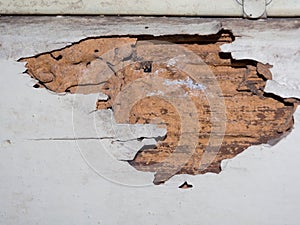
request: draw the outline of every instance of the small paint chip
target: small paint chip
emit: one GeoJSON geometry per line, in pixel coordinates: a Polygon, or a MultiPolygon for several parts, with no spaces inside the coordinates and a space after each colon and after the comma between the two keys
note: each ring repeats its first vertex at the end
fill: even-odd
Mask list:
{"type": "Polygon", "coordinates": [[[186,181],[181,185],[180,184],[179,188],[184,189],[189,189],[193,187],[194,186],[190,184],[186,181]]]}

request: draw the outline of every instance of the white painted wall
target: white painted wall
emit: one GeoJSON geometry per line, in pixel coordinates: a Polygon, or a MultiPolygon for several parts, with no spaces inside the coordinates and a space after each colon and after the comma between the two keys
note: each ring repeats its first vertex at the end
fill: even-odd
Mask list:
{"type": "MultiPolygon", "coordinates": [[[[95,136],[94,130],[85,129],[95,121],[84,112],[94,105],[77,106],[83,119],[76,120],[76,124],[86,132],[81,138],[88,138],[77,142],[73,140],[74,136],[72,115],[74,95],[59,96],[44,90],[31,88],[34,82],[24,73],[24,65],[15,61],[20,57],[34,54],[63,46],[87,36],[95,36],[128,32],[137,34],[152,32],[157,34],[168,33],[180,33],[184,23],[186,31],[191,28],[196,33],[202,33],[209,28],[210,32],[217,32],[221,27],[218,21],[188,18],[179,20],[175,18],[162,21],[158,18],[142,18],[138,19],[124,18],[123,22],[117,19],[108,26],[107,19],[48,18],[49,22],[31,19],[31,23],[18,22],[13,18],[0,18],[0,42],[2,49],[0,63],[1,72],[0,79],[1,91],[0,106],[0,225],[39,224],[43,225],[64,224],[129,224],[183,224],[197,225],[202,224],[243,224],[298,225],[300,218],[300,175],[298,171],[298,163],[300,159],[299,143],[300,127],[300,111],[295,112],[295,128],[288,136],[272,147],[265,145],[251,147],[233,159],[224,161],[222,165],[223,170],[219,175],[211,174],[192,176],[175,176],[164,185],[156,186],[148,184],[141,187],[133,187],[114,183],[102,177],[88,166],[77,147],[92,148],[96,146],[103,151],[103,157],[107,156],[97,140],[88,139],[95,136]],[[176,188],[185,180],[194,185],[192,189],[184,190],[176,188]],[[57,137],[64,137],[64,140],[37,140],[57,137]],[[150,29],[143,29],[147,25],[150,29]],[[46,34],[50,31],[55,33],[46,34]]],[[[284,28],[277,29],[275,25],[278,21],[258,22],[246,22],[251,29],[246,29],[240,25],[240,21],[224,20],[221,26],[232,29],[240,37],[232,44],[223,48],[233,52],[234,57],[239,58],[249,57],[274,64],[273,72],[277,83],[286,86],[293,91],[295,97],[299,97],[300,80],[298,76],[299,46],[298,40],[299,32],[299,20],[290,20],[282,23],[284,28]],[[268,43],[268,51],[261,50],[268,43]],[[281,42],[281,53],[276,47],[281,42]],[[282,44],[289,37],[289,44],[282,44]],[[288,24],[296,24],[290,30],[288,24]],[[263,36],[258,34],[264,28],[263,36]],[[291,44],[296,50],[292,51],[291,44]],[[284,59],[288,54],[289,60],[284,59]],[[283,70],[283,66],[290,69],[283,70]]],[[[154,174],[134,171],[129,171],[124,174],[119,168],[109,164],[101,169],[101,174],[112,179],[123,177],[134,179],[130,174],[137,173],[144,178],[151,180],[154,174]]],[[[271,86],[270,91],[285,95],[284,90],[271,86]]],[[[95,95],[85,98],[93,102],[95,95]]]]}

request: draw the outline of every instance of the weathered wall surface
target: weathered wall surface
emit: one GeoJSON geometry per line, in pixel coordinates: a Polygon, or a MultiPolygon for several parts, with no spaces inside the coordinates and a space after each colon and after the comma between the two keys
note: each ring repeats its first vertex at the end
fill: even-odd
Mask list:
{"type": "Polygon", "coordinates": [[[175,174],[203,174],[209,172],[219,173],[222,160],[232,158],[250,146],[273,142],[285,136],[293,127],[293,114],[297,106],[297,102],[294,98],[286,99],[263,92],[267,81],[272,79],[272,75],[269,70],[270,66],[251,60],[233,60],[230,54],[221,53],[220,48],[223,44],[232,42],[234,38],[230,32],[225,30],[211,35],[185,35],[162,36],[156,37],[156,43],[148,41],[154,37],[141,36],[131,37],[102,37],[85,40],[61,50],[56,50],[20,60],[26,63],[27,73],[38,81],[34,88],[43,88],[58,93],[86,94],[99,93],[104,93],[108,97],[97,102],[94,110],[112,110],[117,123],[138,124],[155,124],[154,120],[162,120],[157,125],[167,127],[167,136],[157,144],[137,153],[133,152],[130,157],[121,157],[120,160],[126,160],[138,170],[156,172],[154,184],[163,183],[175,174]],[[206,149],[212,146],[211,141],[221,138],[210,134],[218,127],[225,129],[218,129],[219,136],[223,135],[216,155],[210,154],[209,159],[204,160],[206,149]],[[217,117],[223,123],[218,125],[212,121],[212,117],[217,117]],[[175,169],[179,161],[183,161],[179,169],[175,169]],[[167,164],[165,160],[171,157],[175,158],[167,164]],[[193,151],[193,137],[195,133],[195,146],[193,151]],[[123,114],[128,108],[128,118],[123,114]],[[183,147],[184,151],[177,151],[179,146],[183,147]],[[191,146],[191,151],[187,151],[186,146],[191,146]],[[190,133],[184,137],[184,133],[190,133]]]}
{"type": "Polygon", "coordinates": [[[267,91],[284,97],[299,98],[300,89],[298,76],[299,66],[299,19],[258,21],[218,20],[187,18],[91,18],[16,18],[2,17],[0,32],[1,60],[1,120],[0,177],[1,189],[0,224],[87,224],[210,224],[298,224],[300,199],[298,192],[300,185],[297,169],[300,154],[297,147],[300,130],[300,113],[297,109],[294,115],[295,122],[293,131],[274,146],[265,145],[253,146],[234,158],[222,162],[223,171],[219,174],[191,175],[174,176],[163,185],[157,186],[152,185],[153,173],[136,171],[125,162],[112,160],[110,156],[104,153],[99,156],[95,154],[100,142],[104,148],[109,144],[107,140],[127,141],[141,137],[155,138],[164,135],[164,130],[153,126],[146,129],[139,127],[130,127],[131,135],[127,137],[128,127],[119,127],[115,124],[113,130],[122,130],[117,134],[112,131],[105,122],[111,120],[111,114],[99,114],[91,113],[95,108],[95,100],[99,99],[99,95],[59,95],[43,89],[35,89],[31,87],[37,82],[24,73],[24,64],[15,61],[22,57],[27,57],[60,48],[88,37],[111,35],[133,35],[208,34],[217,33],[222,28],[231,30],[237,39],[220,49],[231,52],[235,59],[252,59],[273,65],[273,82],[267,82],[267,91]],[[177,188],[186,180],[194,187],[186,190],[177,188]],[[87,161],[100,167],[92,168],[86,162],[87,157],[95,161],[87,161]],[[96,124],[96,129],[89,129],[96,124]]]}

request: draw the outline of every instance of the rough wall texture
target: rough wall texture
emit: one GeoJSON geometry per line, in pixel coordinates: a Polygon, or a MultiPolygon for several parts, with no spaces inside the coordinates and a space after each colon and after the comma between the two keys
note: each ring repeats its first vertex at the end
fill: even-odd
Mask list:
{"type": "MultiPolygon", "coordinates": [[[[201,58],[213,73],[219,83],[226,106],[226,130],[223,142],[217,155],[211,164],[203,170],[199,170],[200,162],[208,142],[212,124],[210,120],[211,112],[210,106],[204,91],[193,87],[200,85],[191,80],[193,86],[190,86],[189,78],[187,74],[176,68],[176,65],[168,63],[157,63],[149,60],[144,61],[143,57],[149,50],[137,45],[138,41],[152,40],[152,36],[122,37],[107,37],[88,39],[62,49],[20,60],[28,63],[26,64],[28,74],[39,81],[34,87],[43,87],[58,93],[68,92],[75,93],[94,93],[101,92],[107,95],[109,99],[98,101],[95,106],[97,110],[116,107],[116,97],[131,83],[138,79],[148,76],[157,76],[181,86],[193,101],[196,107],[198,115],[199,131],[198,143],[192,156],[178,173],[196,174],[210,172],[219,173],[221,160],[234,157],[250,146],[265,143],[272,143],[286,134],[293,127],[293,115],[297,103],[292,99],[285,99],[264,92],[266,81],[272,79],[268,64],[264,64],[251,60],[233,60],[230,54],[220,53],[220,45],[231,42],[235,39],[230,32],[222,31],[216,35],[202,36],[195,35],[167,36],[161,36],[154,39],[175,43],[193,52],[201,58]]],[[[168,133],[164,140],[160,141],[155,148],[142,150],[129,163],[138,170],[157,172],[166,158],[173,154],[179,140],[181,131],[180,118],[176,109],[173,105],[156,95],[150,95],[136,103],[130,112],[129,123],[156,123],[161,126],[166,126],[168,133]]],[[[170,178],[169,174],[157,174],[154,183],[161,183],[170,178]]],[[[201,71],[201,67],[195,67],[194,70],[201,71]]],[[[139,95],[139,89],[135,94],[139,95]]],[[[166,165],[172,167],[172,164],[166,165]]]]}

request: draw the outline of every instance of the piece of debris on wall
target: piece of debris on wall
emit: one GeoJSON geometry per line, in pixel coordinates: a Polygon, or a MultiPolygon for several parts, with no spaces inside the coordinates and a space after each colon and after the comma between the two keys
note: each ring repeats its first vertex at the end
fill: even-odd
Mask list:
{"type": "MultiPolygon", "coordinates": [[[[197,144],[195,150],[184,165],[175,174],[203,174],[208,172],[219,173],[221,169],[220,164],[222,160],[232,158],[246,149],[250,146],[265,143],[273,144],[284,136],[293,126],[293,114],[297,105],[293,99],[285,99],[275,95],[263,92],[267,80],[273,79],[269,69],[270,65],[251,60],[233,60],[230,54],[220,52],[220,45],[234,41],[234,36],[228,31],[223,30],[217,34],[204,36],[196,35],[177,35],[153,37],[149,36],[103,37],[86,39],[67,47],[20,60],[26,63],[27,73],[38,81],[34,88],[46,88],[57,93],[80,93],[87,94],[100,92],[106,94],[109,98],[95,102],[95,109],[100,110],[115,109],[118,103],[117,98],[131,83],[146,77],[159,77],[167,88],[173,86],[181,87],[185,95],[191,99],[195,106],[197,113],[197,119],[192,123],[199,124],[197,144]],[[196,54],[204,63],[214,75],[222,92],[222,98],[226,106],[225,117],[226,130],[219,150],[212,162],[201,162],[205,149],[208,144],[212,128],[210,103],[205,93],[205,84],[197,82],[185,72],[175,66],[181,60],[175,57],[165,62],[157,61],[144,57],[153,50],[157,51],[157,55],[169,55],[163,48],[168,43],[172,43],[196,54]],[[146,48],[138,42],[156,40],[153,44],[153,49],[146,48]],[[201,164],[209,164],[203,169],[199,169],[201,164]]],[[[161,166],[172,167],[172,163],[162,164],[172,154],[184,154],[184,152],[175,153],[175,150],[180,140],[181,132],[181,116],[175,106],[161,97],[165,94],[161,89],[147,93],[146,97],[136,102],[130,110],[128,122],[132,124],[144,124],[155,123],[159,126],[166,126],[168,135],[154,147],[140,150],[135,156],[133,160],[128,160],[129,164],[138,170],[156,172],[154,184],[162,183],[169,179],[173,174],[162,174],[161,166]]],[[[196,65],[195,71],[201,71],[202,67],[196,65]]],[[[141,94],[142,89],[137,89],[135,95],[141,94]]],[[[186,116],[191,112],[186,108],[186,116]]]]}

